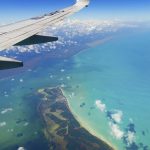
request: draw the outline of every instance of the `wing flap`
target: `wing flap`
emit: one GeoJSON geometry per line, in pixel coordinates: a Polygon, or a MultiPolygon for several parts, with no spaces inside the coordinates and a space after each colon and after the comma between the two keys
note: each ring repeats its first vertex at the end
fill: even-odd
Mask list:
{"type": "Polygon", "coordinates": [[[20,67],[22,67],[23,66],[23,62],[13,59],[5,57],[1,57],[0,55],[0,70],[9,69],[20,67]]]}
{"type": "Polygon", "coordinates": [[[14,45],[16,46],[31,45],[35,44],[39,44],[44,43],[57,41],[59,39],[56,37],[45,36],[39,35],[34,35],[30,37],[14,45]]]}

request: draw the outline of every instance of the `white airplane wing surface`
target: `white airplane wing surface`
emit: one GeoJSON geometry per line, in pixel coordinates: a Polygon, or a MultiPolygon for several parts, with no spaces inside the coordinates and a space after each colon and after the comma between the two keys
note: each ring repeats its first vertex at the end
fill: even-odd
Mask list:
{"type": "MultiPolygon", "coordinates": [[[[0,26],[0,51],[1,51],[10,47],[11,46],[15,46],[28,45],[37,44],[55,41],[59,39],[57,37],[53,37],[37,35],[40,32],[44,29],[48,27],[52,27],[57,23],[61,22],[63,20],[67,17],[77,12],[83,8],[88,6],[89,4],[89,0],[77,0],[77,1],[74,5],[64,9],[46,14],[42,16],[31,18],[30,19],[18,22],[3,26],[0,26]]],[[[19,67],[23,66],[23,62],[12,59],[3,57],[0,57],[0,70],[2,69],[6,69],[19,67]]]]}

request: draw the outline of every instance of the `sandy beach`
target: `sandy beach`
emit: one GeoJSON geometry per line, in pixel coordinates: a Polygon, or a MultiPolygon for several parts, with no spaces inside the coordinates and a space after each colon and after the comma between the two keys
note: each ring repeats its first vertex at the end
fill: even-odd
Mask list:
{"type": "Polygon", "coordinates": [[[113,144],[107,141],[106,140],[105,138],[99,135],[94,131],[96,130],[94,130],[90,127],[89,126],[86,122],[78,117],[71,109],[70,102],[69,104],[68,98],[64,90],[61,88],[61,90],[63,94],[66,98],[68,107],[70,111],[78,122],[79,122],[79,124],[83,127],[92,135],[96,137],[111,147],[112,147],[113,150],[119,150],[115,147],[117,146],[111,145],[113,144]]]}

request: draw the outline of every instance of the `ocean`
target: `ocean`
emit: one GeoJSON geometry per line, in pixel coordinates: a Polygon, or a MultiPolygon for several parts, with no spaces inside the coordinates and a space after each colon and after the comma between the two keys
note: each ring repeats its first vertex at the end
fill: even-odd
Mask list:
{"type": "Polygon", "coordinates": [[[120,150],[127,149],[131,150],[142,149],[150,149],[150,135],[149,131],[150,121],[150,70],[150,31],[140,31],[129,34],[125,34],[115,37],[110,41],[103,44],[87,50],[83,51],[74,57],[75,64],[71,74],[72,74],[73,78],[70,83],[73,87],[71,96],[70,91],[67,93],[69,102],[72,110],[77,117],[81,122],[84,125],[92,132],[97,136],[112,144],[112,145],[120,150]],[[82,103],[84,105],[82,108],[82,103]]]}
{"type": "Polygon", "coordinates": [[[82,51],[71,58],[59,60],[53,60],[46,64],[45,65],[42,61],[37,68],[30,69],[20,74],[5,78],[1,78],[0,83],[0,96],[0,149],[10,149],[11,146],[15,145],[19,147],[30,141],[38,138],[41,133],[42,124],[40,122],[36,113],[36,98],[30,97],[30,94],[34,92],[40,88],[47,87],[61,86],[63,88],[71,109],[73,113],[83,126],[88,129],[91,133],[100,138],[119,150],[136,150],[141,149],[146,150],[150,149],[150,132],[149,128],[150,124],[150,55],[150,31],[145,31],[143,30],[130,33],[123,33],[113,37],[112,39],[104,43],[82,51]]]}

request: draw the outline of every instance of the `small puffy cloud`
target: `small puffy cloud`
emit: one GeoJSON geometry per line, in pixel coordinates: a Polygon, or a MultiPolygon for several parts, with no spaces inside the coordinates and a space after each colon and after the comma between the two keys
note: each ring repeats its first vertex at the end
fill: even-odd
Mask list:
{"type": "Polygon", "coordinates": [[[14,132],[14,129],[8,129],[7,132],[14,132]]]}
{"type": "Polygon", "coordinates": [[[106,110],[106,105],[101,102],[103,101],[99,100],[96,100],[95,105],[96,103],[97,109],[98,107],[101,112],[107,111],[106,110]]]}
{"type": "Polygon", "coordinates": [[[13,79],[12,77],[11,81],[15,81],[14,77],[13,79]]]}
{"type": "Polygon", "coordinates": [[[59,71],[63,72],[66,70],[62,69],[59,71]]]}
{"type": "Polygon", "coordinates": [[[25,80],[21,79],[18,81],[22,82],[25,80]]]}
{"type": "Polygon", "coordinates": [[[24,125],[24,126],[28,126],[29,124],[29,122],[25,122],[24,125]]]}
{"type": "Polygon", "coordinates": [[[123,112],[119,110],[113,110],[111,111],[107,111],[107,116],[112,122],[120,124],[118,123],[121,123],[123,115],[123,112]]]}
{"type": "Polygon", "coordinates": [[[109,125],[111,129],[111,133],[115,138],[119,140],[123,138],[124,134],[124,133],[117,124],[110,122],[109,121],[109,125]]]}
{"type": "Polygon", "coordinates": [[[65,88],[67,86],[64,84],[59,85],[62,87],[60,88],[65,88]]]}
{"type": "Polygon", "coordinates": [[[70,80],[72,78],[69,76],[67,76],[66,79],[70,80]]]}
{"type": "Polygon", "coordinates": [[[24,147],[20,147],[16,150],[25,150],[25,148],[24,147]]]}
{"type": "Polygon", "coordinates": [[[6,126],[6,122],[0,122],[0,127],[2,127],[6,126]]]}
{"type": "Polygon", "coordinates": [[[129,145],[133,144],[135,141],[135,133],[130,131],[128,131],[125,136],[128,146],[129,145]]]}
{"type": "Polygon", "coordinates": [[[13,111],[13,109],[11,108],[8,108],[4,109],[4,110],[0,112],[1,114],[5,114],[5,113],[13,111]]]}
{"type": "Polygon", "coordinates": [[[113,120],[117,123],[120,123],[122,121],[122,117],[123,115],[122,111],[118,110],[116,110],[111,116],[113,120]]]}

